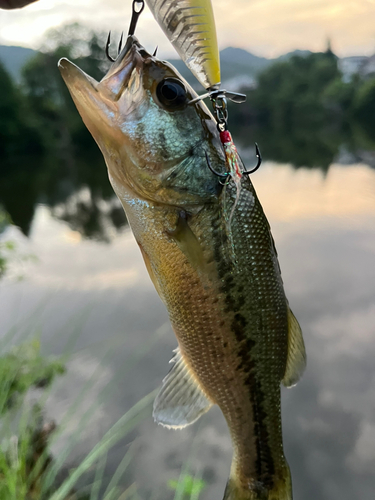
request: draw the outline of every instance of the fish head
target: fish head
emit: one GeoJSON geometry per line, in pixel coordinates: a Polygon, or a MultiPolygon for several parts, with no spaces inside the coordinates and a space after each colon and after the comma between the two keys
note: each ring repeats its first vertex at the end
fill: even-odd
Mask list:
{"type": "Polygon", "coordinates": [[[206,199],[217,195],[221,185],[206,165],[206,154],[225,163],[215,121],[203,102],[188,104],[197,95],[172,65],[149,54],[134,36],[129,36],[124,48],[108,72],[99,83],[66,59],[59,60],[59,68],[83,121],[99,146],[105,158],[111,182],[120,199],[126,196],[133,196],[150,201],[180,206],[201,204],[206,199]]]}

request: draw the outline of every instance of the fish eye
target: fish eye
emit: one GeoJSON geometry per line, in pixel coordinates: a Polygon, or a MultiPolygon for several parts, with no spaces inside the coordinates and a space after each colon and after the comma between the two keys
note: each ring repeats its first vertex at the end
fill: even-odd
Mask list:
{"type": "Polygon", "coordinates": [[[187,99],[186,89],[182,82],[177,79],[173,78],[166,78],[159,83],[156,90],[156,94],[158,99],[163,106],[170,109],[177,108],[181,106],[186,103],[187,99]]]}

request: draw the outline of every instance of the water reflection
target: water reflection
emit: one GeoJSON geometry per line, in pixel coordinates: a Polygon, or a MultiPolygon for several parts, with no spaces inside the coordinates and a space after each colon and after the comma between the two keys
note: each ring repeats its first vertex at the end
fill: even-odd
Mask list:
{"type": "Polygon", "coordinates": [[[322,123],[315,127],[301,128],[292,130],[284,129],[277,129],[249,126],[246,122],[240,120],[238,125],[235,121],[231,125],[232,133],[237,139],[238,145],[245,148],[251,146],[256,141],[260,146],[262,155],[265,159],[281,163],[290,163],[296,168],[316,168],[326,172],[333,163],[344,163],[355,164],[362,161],[375,169],[375,147],[374,134],[357,125],[348,126],[343,128],[339,128],[322,123]]]}
{"type": "Polygon", "coordinates": [[[118,198],[112,196],[109,200],[105,200],[94,195],[88,186],[69,196],[64,202],[58,204],[52,208],[52,212],[53,216],[63,221],[67,222],[70,227],[86,238],[109,242],[115,235],[119,231],[126,225],[126,219],[123,208],[118,198]]]}
{"type": "MultiPolygon", "coordinates": [[[[9,214],[14,224],[28,236],[37,204],[42,203],[52,208],[54,216],[68,223],[71,228],[77,231],[85,238],[91,238],[108,242],[116,232],[121,231],[127,222],[123,211],[114,197],[113,192],[108,180],[107,171],[101,153],[87,131],[83,128],[82,133],[83,150],[77,150],[71,146],[69,154],[61,157],[61,152],[55,157],[44,155],[30,155],[26,157],[2,161],[0,175],[0,203],[9,214]],[[109,225],[114,231],[108,231],[109,225]]],[[[355,124],[338,129],[333,126],[322,125],[292,130],[266,128],[251,126],[251,116],[236,116],[232,109],[231,131],[247,165],[251,166],[255,160],[254,141],[258,142],[264,159],[289,164],[296,168],[315,168],[326,173],[332,164],[355,164],[362,161],[375,169],[375,146],[374,135],[355,124]]]]}
{"type": "MultiPolygon", "coordinates": [[[[273,230],[288,298],[303,328],[307,348],[308,364],[306,374],[296,388],[283,391],[283,424],[286,454],[292,470],[295,499],[319,500],[371,500],[375,487],[375,344],[373,335],[375,319],[375,171],[365,164],[343,165],[334,164],[325,172],[267,162],[252,178],[273,230]]],[[[176,343],[168,322],[166,312],[148,277],[137,246],[129,230],[117,232],[111,218],[112,202],[98,203],[98,211],[107,217],[110,245],[82,237],[82,225],[70,220],[68,224],[62,220],[75,212],[77,206],[92,203],[91,191],[86,189],[50,209],[47,205],[37,205],[28,241],[14,227],[6,233],[39,257],[39,264],[28,267],[26,281],[22,283],[3,281],[0,286],[1,335],[14,325],[19,331],[41,327],[46,351],[61,352],[71,338],[75,339],[75,356],[72,361],[72,377],[62,381],[46,408],[58,420],[61,407],[68,406],[97,365],[97,377],[104,377],[92,396],[99,405],[88,425],[90,431],[80,443],[69,465],[74,467],[74,459],[89,449],[111,424],[139,399],[159,384],[169,368],[168,362],[176,343]],[[159,327],[163,331],[152,344],[153,334],[159,327]]],[[[155,425],[150,417],[137,431],[115,448],[109,459],[108,474],[116,468],[130,441],[136,440],[136,453],[125,484],[137,480],[142,498],[150,498],[153,491],[161,490],[165,499],[173,498],[173,492],[167,490],[167,480],[178,477],[181,466],[193,452],[192,472],[199,467],[209,486],[202,496],[203,500],[221,497],[230,467],[231,447],[225,424],[219,410],[215,409],[202,418],[201,423],[180,432],[169,431],[155,425]],[[198,433],[198,446],[191,446],[198,433]]]]}
{"type": "Polygon", "coordinates": [[[20,228],[25,235],[29,234],[31,225],[37,205],[42,202],[52,208],[55,216],[65,221],[85,237],[107,241],[109,236],[105,232],[106,223],[110,221],[111,225],[118,231],[126,225],[126,216],[114,198],[113,191],[109,183],[105,164],[97,146],[93,143],[94,153],[83,160],[79,157],[73,159],[73,164],[44,156],[33,156],[26,158],[2,162],[0,177],[0,203],[9,214],[14,224],[20,228]]]}

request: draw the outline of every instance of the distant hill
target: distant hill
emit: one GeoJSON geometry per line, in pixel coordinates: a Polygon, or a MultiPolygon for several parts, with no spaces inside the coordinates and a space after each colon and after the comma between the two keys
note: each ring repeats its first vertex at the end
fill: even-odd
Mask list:
{"type": "MultiPolygon", "coordinates": [[[[279,62],[285,61],[296,55],[302,57],[306,57],[312,52],[305,50],[297,50],[293,51],[274,59],[270,59],[257,56],[243,49],[230,47],[224,49],[220,52],[222,79],[222,84],[234,91],[244,87],[250,87],[255,83],[257,75],[275,62],[279,62]]],[[[195,88],[199,88],[200,86],[182,61],[177,59],[169,60],[189,83],[195,88]]]]}
{"type": "Polygon", "coordinates": [[[291,52],[289,52],[286,54],[280,56],[276,59],[274,59],[274,62],[279,62],[286,61],[292,57],[294,56],[305,57],[309,56],[312,52],[308,50],[300,50],[298,49],[291,52]]]}
{"type": "MultiPolygon", "coordinates": [[[[228,47],[220,52],[222,79],[223,86],[224,85],[237,79],[242,81],[244,77],[248,79],[249,82],[254,81],[257,74],[271,64],[273,60],[262,57],[259,57],[243,49],[238,48],[228,47]]],[[[169,62],[174,65],[184,78],[186,78],[191,85],[196,88],[200,86],[182,61],[178,59],[170,59],[169,62]]]]}
{"type": "MultiPolygon", "coordinates": [[[[275,59],[271,59],[257,56],[243,49],[231,47],[228,47],[221,51],[222,84],[231,90],[236,91],[243,87],[250,87],[255,83],[257,75],[273,63],[285,61],[296,55],[302,57],[306,57],[312,52],[305,50],[296,50],[283,55],[275,59]]],[[[19,83],[20,79],[21,69],[27,61],[37,53],[36,51],[26,48],[14,46],[0,46],[0,60],[15,80],[19,83]]],[[[200,91],[201,87],[185,65],[180,59],[170,59],[169,62],[174,65],[182,75],[192,86],[200,91]]],[[[368,60],[368,57],[344,58],[339,62],[345,76],[346,68],[345,63],[352,60],[368,60]]],[[[357,67],[354,69],[350,68],[352,73],[358,71],[357,67]]]]}
{"type": "MultiPolygon", "coordinates": [[[[220,52],[222,71],[222,81],[224,85],[228,82],[254,81],[258,73],[274,62],[274,59],[268,59],[264,57],[259,57],[243,49],[231,47],[228,47],[220,52]]],[[[0,60],[15,79],[19,81],[22,66],[37,52],[27,48],[12,46],[0,46],[0,60]]],[[[170,59],[170,61],[182,75],[185,78],[195,87],[200,87],[185,65],[180,59],[170,59]]],[[[291,53],[281,57],[288,58],[295,53],[291,53]]]]}
{"type": "Polygon", "coordinates": [[[31,49],[22,47],[14,46],[0,46],[0,61],[2,62],[6,69],[17,82],[19,82],[20,78],[21,69],[30,58],[34,56],[37,52],[31,49]]]}

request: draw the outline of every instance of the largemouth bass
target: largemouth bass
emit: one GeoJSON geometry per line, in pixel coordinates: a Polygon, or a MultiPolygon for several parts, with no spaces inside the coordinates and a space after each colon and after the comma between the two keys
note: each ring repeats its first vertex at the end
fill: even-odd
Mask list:
{"type": "Polygon", "coordinates": [[[154,405],[154,417],[160,424],[172,428],[181,428],[194,422],[214,404],[219,406],[227,422],[233,443],[233,461],[225,495],[226,500],[290,500],[292,496],[290,472],[283,452],[280,406],[280,382],[289,387],[296,383],[305,368],[305,353],[301,331],[285,296],[275,248],[267,220],[248,176],[243,176],[240,195],[229,226],[227,221],[236,198],[236,186],[231,182],[223,186],[207,165],[207,157],[217,172],[225,172],[225,160],[215,121],[203,102],[188,103],[197,95],[171,65],[152,56],[131,36],[122,52],[105,77],[99,83],[64,58],[59,63],[59,68],[83,120],[101,149],[106,162],[110,181],[123,206],[154,286],[165,304],[179,344],[172,369],[165,379],[154,405]]]}

